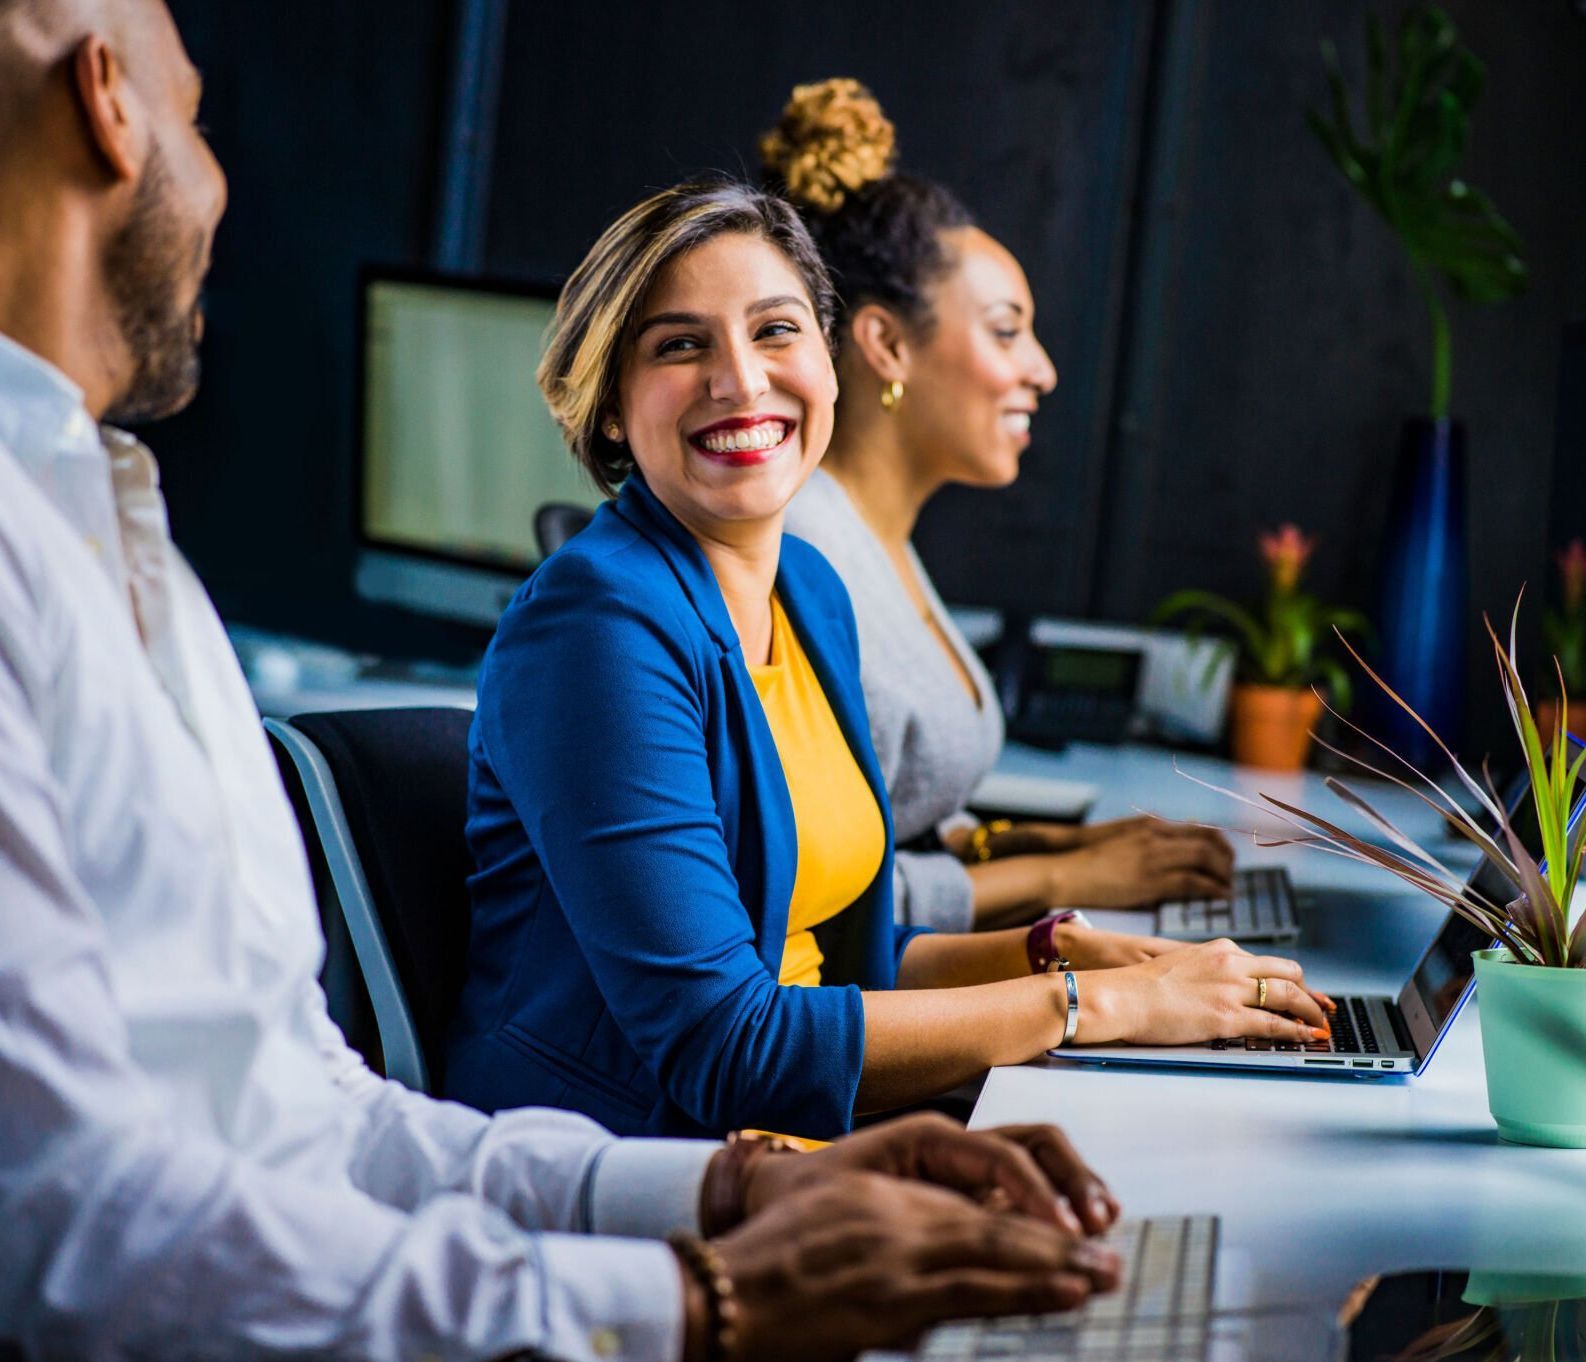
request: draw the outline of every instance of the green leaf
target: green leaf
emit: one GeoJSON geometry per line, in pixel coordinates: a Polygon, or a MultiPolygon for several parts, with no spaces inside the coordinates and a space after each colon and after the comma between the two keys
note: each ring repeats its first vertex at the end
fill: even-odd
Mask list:
{"type": "Polygon", "coordinates": [[[1467,115],[1473,110],[1485,88],[1485,65],[1469,50],[1461,50],[1458,65],[1449,79],[1447,89],[1449,94],[1456,99],[1467,115]]]}
{"type": "Polygon", "coordinates": [[[1307,119],[1314,133],[1322,143],[1331,158],[1348,180],[1363,190],[1367,179],[1367,172],[1353,152],[1331,126],[1314,111],[1307,111],[1307,119]]]}
{"type": "Polygon", "coordinates": [[[1354,134],[1346,85],[1338,58],[1336,47],[1328,40],[1322,43],[1322,53],[1333,114],[1332,126],[1339,141],[1359,159],[1359,144],[1354,134]]]}
{"type": "Polygon", "coordinates": [[[1173,593],[1162,601],[1151,614],[1151,623],[1161,623],[1186,614],[1194,614],[1219,620],[1233,627],[1240,636],[1250,657],[1258,659],[1266,652],[1267,640],[1261,627],[1247,610],[1226,598],[1204,590],[1188,589],[1173,593]]]}
{"type": "Polygon", "coordinates": [[[1385,125],[1385,87],[1386,39],[1380,18],[1372,13],[1367,20],[1367,52],[1368,56],[1366,98],[1369,128],[1372,135],[1380,141],[1385,125]]]}
{"type": "MultiPolygon", "coordinates": [[[[1456,169],[1468,146],[1471,115],[1485,87],[1485,67],[1461,42],[1454,24],[1438,6],[1423,3],[1407,9],[1398,27],[1392,53],[1377,15],[1369,14],[1365,26],[1364,137],[1357,137],[1350,113],[1350,95],[1335,45],[1324,41],[1321,54],[1332,118],[1308,113],[1311,129],[1345,178],[1400,239],[1413,264],[1437,272],[1457,298],[1493,304],[1518,296],[1529,284],[1522,241],[1485,196],[1459,179],[1456,169]]],[[[1437,326],[1441,302],[1434,304],[1433,410],[1447,411],[1451,352],[1446,326],[1437,326]]]]}
{"type": "Polygon", "coordinates": [[[1338,661],[1328,658],[1321,658],[1315,665],[1318,673],[1326,683],[1334,706],[1340,712],[1347,713],[1352,707],[1352,683],[1348,673],[1338,661]]]}

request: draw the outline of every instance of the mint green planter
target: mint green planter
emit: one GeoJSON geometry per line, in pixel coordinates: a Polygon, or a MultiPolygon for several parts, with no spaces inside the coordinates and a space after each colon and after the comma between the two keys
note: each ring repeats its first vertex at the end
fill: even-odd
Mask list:
{"type": "Polygon", "coordinates": [[[1517,965],[1506,949],[1474,952],[1489,1106],[1503,1139],[1518,1143],[1577,1148],[1586,1147],[1586,970],[1517,965]]]}

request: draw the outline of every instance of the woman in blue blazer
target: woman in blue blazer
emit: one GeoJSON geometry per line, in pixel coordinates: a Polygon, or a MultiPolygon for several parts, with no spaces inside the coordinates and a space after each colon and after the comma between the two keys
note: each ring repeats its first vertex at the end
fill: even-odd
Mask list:
{"type": "Polygon", "coordinates": [[[1171,951],[1135,965],[1083,975],[1086,934],[1052,924],[973,936],[937,936],[893,925],[890,819],[863,706],[854,620],[841,581],[812,547],[782,534],[782,511],[825,451],[837,392],[829,347],[832,290],[804,226],[783,201],[739,185],[684,186],[649,198],[608,229],[564,289],[539,381],[576,454],[614,499],[528,582],[505,611],[482,671],[471,749],[469,838],[476,862],[469,972],[445,1075],[449,1094],[487,1110],[530,1103],[578,1108],[620,1133],[711,1134],[748,1126],[823,1137],[849,1129],[856,1111],[887,1109],[949,1089],[993,1064],[1019,1062],[1063,1043],[1134,1039],[1160,1043],[1247,1032],[1308,1039],[1323,1018],[1292,962],[1250,956],[1228,942],[1171,951]],[[749,667],[769,662],[779,604],[880,818],[868,885],[815,932],[821,963],[817,988],[778,982],[800,854],[794,793],[749,667]]]}

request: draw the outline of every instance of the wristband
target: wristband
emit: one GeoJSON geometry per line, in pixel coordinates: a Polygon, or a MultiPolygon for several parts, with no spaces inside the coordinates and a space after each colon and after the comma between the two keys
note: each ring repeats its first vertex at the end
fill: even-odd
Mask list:
{"type": "Polygon", "coordinates": [[[1055,930],[1057,926],[1071,923],[1088,928],[1091,924],[1080,910],[1065,910],[1043,917],[1030,927],[1026,940],[1026,950],[1031,974],[1039,974],[1047,972],[1054,967],[1061,969],[1068,969],[1068,961],[1059,954],[1055,945],[1055,930]]]}
{"type": "Polygon", "coordinates": [[[1067,999],[1066,1017],[1063,1035],[1056,1048],[1070,1047],[1073,1043],[1077,1030],[1080,1007],[1075,973],[1071,970],[1065,972],[1064,976],[1067,999]]]}
{"type": "Polygon", "coordinates": [[[701,1192],[700,1227],[707,1236],[714,1237],[733,1229],[745,1219],[747,1189],[754,1166],[761,1159],[772,1154],[800,1151],[798,1145],[782,1137],[754,1131],[737,1131],[729,1134],[724,1149],[709,1162],[701,1192]]]}
{"type": "Polygon", "coordinates": [[[694,1235],[675,1234],[666,1238],[683,1268],[696,1280],[706,1297],[708,1325],[704,1362],[729,1362],[737,1353],[739,1307],[733,1282],[719,1253],[712,1245],[694,1235]]]}

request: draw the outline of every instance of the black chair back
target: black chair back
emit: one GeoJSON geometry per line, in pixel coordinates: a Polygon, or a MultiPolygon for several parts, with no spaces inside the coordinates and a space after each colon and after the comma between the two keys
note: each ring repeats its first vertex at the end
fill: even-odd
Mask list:
{"type": "Polygon", "coordinates": [[[470,711],[453,708],[412,708],[309,713],[295,717],[291,723],[320,749],[340,795],[348,826],[418,1032],[433,1088],[441,1079],[449,1025],[465,978],[470,919],[467,879],[473,868],[465,837],[470,711]]]}
{"type": "Polygon", "coordinates": [[[534,532],[542,558],[548,557],[591,522],[594,513],[582,505],[552,502],[541,505],[534,515],[534,532]]]}

